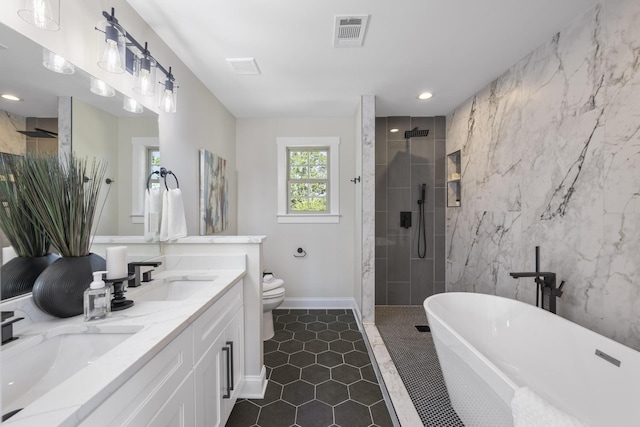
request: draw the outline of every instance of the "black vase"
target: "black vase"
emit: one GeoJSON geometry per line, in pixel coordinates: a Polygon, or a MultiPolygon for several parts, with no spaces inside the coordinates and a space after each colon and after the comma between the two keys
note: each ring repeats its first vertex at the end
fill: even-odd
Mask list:
{"type": "Polygon", "coordinates": [[[76,257],[61,257],[46,268],[35,281],[32,292],[34,302],[39,309],[54,316],[64,318],[83,314],[83,293],[89,286],[93,278],[92,272],[106,270],[106,260],[100,256],[92,253],[86,256],[76,257]]]}
{"type": "Polygon", "coordinates": [[[15,257],[2,266],[1,271],[0,294],[3,300],[31,292],[33,286],[35,281],[41,272],[60,257],[56,254],[50,254],[40,257],[15,257]]]}

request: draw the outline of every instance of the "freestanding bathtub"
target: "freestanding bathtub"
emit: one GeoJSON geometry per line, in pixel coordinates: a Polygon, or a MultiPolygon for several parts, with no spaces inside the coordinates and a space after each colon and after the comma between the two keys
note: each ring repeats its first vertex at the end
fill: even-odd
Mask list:
{"type": "Polygon", "coordinates": [[[556,408],[590,426],[619,427],[640,425],[640,352],[634,350],[542,309],[514,300],[486,294],[452,292],[431,296],[425,300],[424,306],[452,404],[465,426],[512,426],[511,401],[517,388],[526,386],[556,408]]]}

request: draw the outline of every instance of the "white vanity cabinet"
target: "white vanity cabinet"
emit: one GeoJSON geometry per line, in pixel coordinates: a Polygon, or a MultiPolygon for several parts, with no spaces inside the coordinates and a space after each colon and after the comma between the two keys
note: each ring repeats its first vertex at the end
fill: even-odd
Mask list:
{"type": "Polygon", "coordinates": [[[140,426],[144,425],[165,426],[193,426],[194,414],[193,389],[183,395],[181,391],[193,384],[192,371],[193,350],[192,341],[192,328],[189,327],[170,343],[111,395],[79,425],[88,427],[115,426],[140,426]],[[175,419],[175,423],[168,424],[168,417],[175,419]],[[159,412],[166,414],[167,418],[158,417],[159,412]]]}
{"type": "Polygon", "coordinates": [[[114,426],[200,426],[205,427],[224,426],[244,382],[244,326],[243,283],[241,279],[190,325],[119,388],[113,391],[110,396],[79,424],[87,427],[114,426]]]}
{"type": "Polygon", "coordinates": [[[202,316],[194,323],[194,357],[196,361],[194,371],[195,377],[196,399],[195,405],[196,415],[196,426],[224,426],[236,400],[244,379],[244,317],[242,301],[242,287],[237,287],[225,295],[223,304],[217,305],[202,316]]]}

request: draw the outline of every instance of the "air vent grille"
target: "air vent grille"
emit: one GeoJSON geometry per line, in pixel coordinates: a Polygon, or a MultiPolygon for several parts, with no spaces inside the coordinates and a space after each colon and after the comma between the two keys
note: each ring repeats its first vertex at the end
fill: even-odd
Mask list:
{"type": "Polygon", "coordinates": [[[225,58],[233,68],[236,74],[243,75],[255,75],[262,74],[254,58],[225,58]]]}
{"type": "Polygon", "coordinates": [[[360,15],[356,16],[335,16],[334,33],[334,47],[359,47],[363,45],[365,35],[369,16],[367,15],[360,15]]]}

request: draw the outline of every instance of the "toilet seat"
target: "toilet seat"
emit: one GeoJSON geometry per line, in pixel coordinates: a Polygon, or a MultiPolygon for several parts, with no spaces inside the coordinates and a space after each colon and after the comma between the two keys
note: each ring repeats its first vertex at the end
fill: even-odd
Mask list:
{"type": "Polygon", "coordinates": [[[285,288],[278,288],[263,292],[263,299],[273,299],[278,298],[284,296],[285,292],[285,288]]]}
{"type": "Polygon", "coordinates": [[[272,281],[268,282],[263,282],[263,292],[271,291],[271,290],[282,287],[284,283],[285,282],[281,279],[273,279],[272,281]]]}

